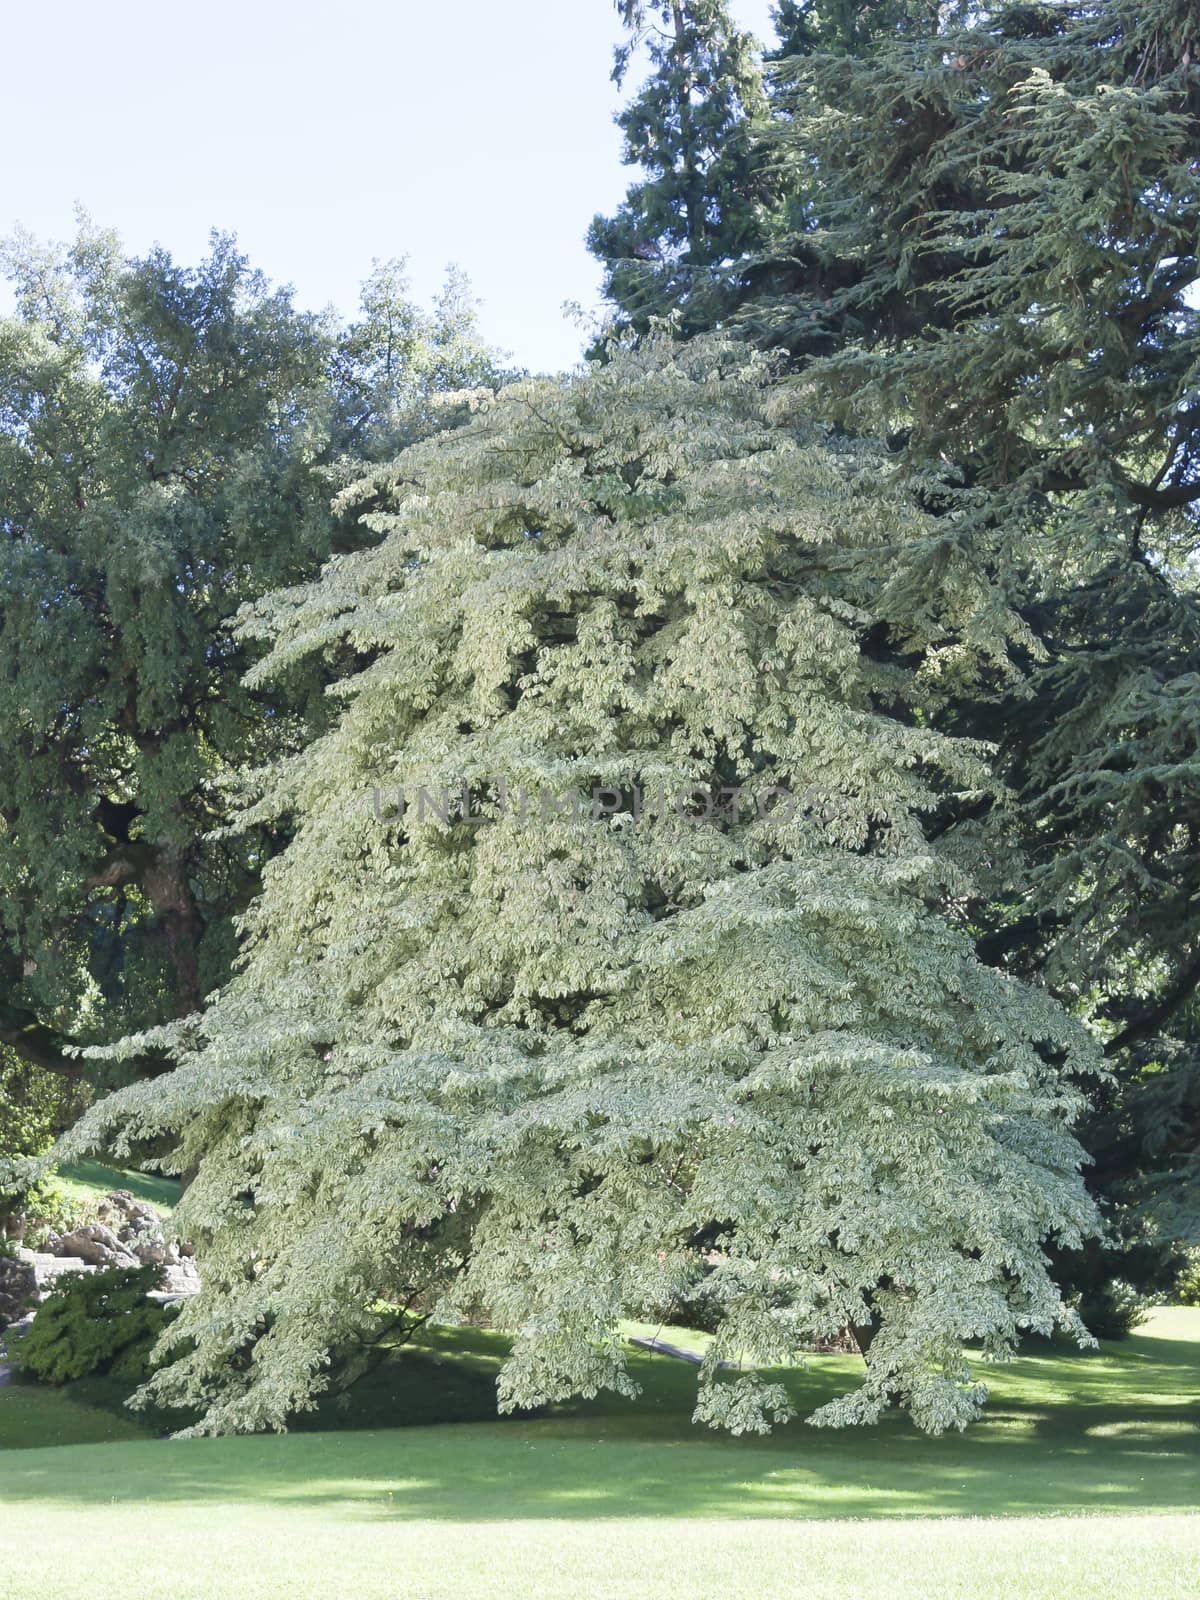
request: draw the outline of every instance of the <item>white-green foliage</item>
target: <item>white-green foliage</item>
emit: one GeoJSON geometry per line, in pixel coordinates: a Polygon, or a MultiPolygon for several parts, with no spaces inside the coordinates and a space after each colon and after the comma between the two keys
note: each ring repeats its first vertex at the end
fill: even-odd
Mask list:
{"type": "MultiPolygon", "coordinates": [[[[69,1147],[171,1133],[180,1167],[199,1166],[178,1218],[202,1242],[203,1293],[170,1331],[180,1357],[151,1384],[156,1396],[202,1403],[209,1431],[279,1426],[327,1382],[327,1354],[370,1326],[377,1297],[453,1315],[480,1306],[518,1335],[500,1387],[507,1408],[630,1385],[615,1327],[629,1307],[659,1303],[706,1273],[725,1314],[701,1379],[698,1419],[745,1431],[785,1414],[780,1390],[718,1371],[722,1357],[780,1362],[810,1338],[875,1323],[863,1385],[813,1418],[832,1425],[874,1419],[894,1395],[927,1430],[964,1425],[984,1398],[960,1354],[964,1340],[1003,1354],[1021,1329],[1071,1321],[1044,1269],[1042,1241],[1093,1229],[1070,1125],[1080,1103],[1065,1074],[1093,1067],[1088,1041],[1046,996],[979,964],[953,910],[968,889],[951,850],[928,842],[921,818],[946,794],[987,784],[985,753],[924,729],[909,680],[868,648],[879,609],[900,607],[909,556],[942,533],[900,500],[880,454],[824,437],[744,349],[652,344],[571,380],[528,382],[479,398],[471,425],[414,447],[362,489],[382,542],[331,564],[322,580],[257,603],[246,628],[273,641],[261,678],[312,652],[356,652],[340,722],[301,754],[266,774],[259,815],[291,814],[296,832],[247,919],[243,969],[182,1044],[175,1073],[121,1092],[89,1113],[69,1147]],[[632,787],[654,793],[742,785],[738,820],[630,813],[632,787]],[[466,782],[482,822],[399,815],[375,799],[466,782]],[[541,796],[589,795],[595,784],[622,791],[621,814],[560,813],[541,796]],[[773,786],[793,791],[796,806],[751,803],[773,786]]],[[[907,598],[914,643],[930,642],[940,612],[988,611],[987,588],[945,561],[943,590],[907,598]]]]}

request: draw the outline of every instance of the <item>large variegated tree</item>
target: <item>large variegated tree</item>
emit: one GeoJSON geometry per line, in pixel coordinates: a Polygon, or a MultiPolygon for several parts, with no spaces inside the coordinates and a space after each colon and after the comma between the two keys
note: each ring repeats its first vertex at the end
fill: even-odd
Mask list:
{"type": "Polygon", "coordinates": [[[203,1293],[172,1328],[177,1357],[151,1384],[159,1398],[201,1404],[207,1431],[279,1426],[329,1381],[328,1361],[379,1329],[380,1302],[450,1317],[481,1307],[517,1337],[499,1388],[504,1407],[629,1386],[616,1325],[625,1312],[706,1286],[723,1314],[700,1384],[698,1419],[746,1430],[785,1413],[782,1390],[717,1368],[730,1355],[770,1363],[849,1325],[867,1357],[863,1385],[815,1415],[829,1425],[869,1420],[896,1399],[928,1430],[965,1424],[985,1393],[961,1351],[1006,1352],[1021,1330],[1072,1322],[1044,1268],[1047,1239],[1076,1240],[1093,1226],[1070,1125],[1080,1105],[1068,1078],[1090,1067],[1087,1040],[1045,994],[980,964],[957,920],[970,841],[927,825],[952,795],[988,784],[985,752],[922,726],[918,685],[881,646],[889,636],[947,674],[935,643],[944,633],[997,649],[1006,626],[985,579],[949,554],[935,569],[923,558],[939,531],[897,494],[881,454],[825,436],[745,349],[649,344],[568,381],[522,383],[481,399],[471,425],[413,448],[361,490],[380,543],[334,562],[319,581],[258,602],[245,627],[272,642],[260,682],[320,653],[357,662],[332,731],[266,773],[254,822],[287,816],[294,831],[249,917],[241,969],[189,1035],[175,1024],[176,1071],[102,1102],[71,1137],[74,1150],[172,1135],[178,1166],[198,1169],[178,1216],[202,1243],[203,1293]]]}

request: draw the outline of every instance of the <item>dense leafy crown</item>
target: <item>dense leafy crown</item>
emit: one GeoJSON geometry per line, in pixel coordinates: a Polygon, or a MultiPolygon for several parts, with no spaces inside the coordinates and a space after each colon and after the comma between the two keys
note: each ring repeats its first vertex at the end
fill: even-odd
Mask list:
{"type": "Polygon", "coordinates": [[[406,442],[454,419],[443,391],[494,378],[496,363],[478,336],[466,281],[453,271],[431,314],[410,300],[401,263],[378,264],[364,288],[361,315],[344,329],[301,312],[221,237],[197,268],[182,267],[161,249],[136,259],[86,221],[70,247],[42,246],[20,235],[0,250],[16,292],[14,313],[0,322],[0,1041],[41,1066],[79,1074],[72,1044],[108,1040],[192,1010],[226,974],[234,943],[230,920],[252,895],[260,865],[279,843],[270,829],[222,836],[228,806],[217,782],[294,744],[321,703],[314,676],[253,692],[241,682],[252,657],[230,628],[238,607],[269,589],[313,576],[334,548],[353,547],[364,533],[330,515],[332,490],[406,442]]]}
{"type": "Polygon", "coordinates": [[[332,522],[313,475],[313,441],[320,445],[327,344],[319,326],[250,270],[229,240],[218,240],[199,269],[180,268],[162,251],[130,261],[113,236],[85,226],[71,248],[42,247],[18,237],[3,254],[17,293],[16,314],[0,323],[0,885],[3,909],[0,1012],[7,1041],[54,1060],[61,1035],[99,1039],[193,1008],[225,963],[209,912],[249,877],[246,845],[194,850],[214,803],[204,786],[223,766],[250,758],[270,735],[239,679],[248,662],[227,627],[241,601],[313,570],[329,551],[332,522]]]}
{"type": "Polygon", "coordinates": [[[1087,1040],[1046,995],[980,965],[954,914],[966,886],[951,837],[931,845],[922,820],[950,794],[988,783],[980,750],[922,727],[913,680],[873,648],[893,611],[984,636],[997,625],[976,579],[946,560],[920,611],[903,598],[907,572],[936,530],[895,492],[880,453],[825,437],[743,348],[649,344],[568,381],[524,383],[480,400],[471,426],[412,448],[363,490],[382,543],[332,563],[322,580],[259,603],[247,628],[274,641],[261,678],[326,650],[358,652],[337,727],[266,775],[258,815],[292,813],[296,832],[248,918],[244,966],[183,1047],[173,1075],[123,1091],[88,1114],[71,1147],[173,1135],[182,1167],[204,1156],[179,1216],[204,1247],[204,1293],[176,1324],[179,1356],[152,1384],[157,1395],[202,1404],[210,1431],[281,1425],[326,1382],[326,1359],[374,1326],[376,1300],[455,1315],[481,1305],[518,1336],[500,1386],[506,1407],[628,1384],[615,1325],[630,1308],[667,1301],[704,1274],[725,1315],[702,1377],[698,1418],[744,1430],[783,1413],[783,1392],[717,1371],[720,1358],[749,1353],[767,1362],[851,1324],[872,1337],[863,1387],[817,1414],[827,1424],[869,1419],[897,1395],[926,1429],[964,1424],[983,1398],[961,1355],[964,1338],[1004,1351],[1020,1328],[1070,1320],[1044,1268],[1043,1240],[1092,1228],[1070,1124],[1080,1104],[1065,1075],[1091,1066],[1087,1040]],[[471,816],[438,804],[466,783],[471,816]],[[701,796],[739,788],[736,815],[701,796]]]}

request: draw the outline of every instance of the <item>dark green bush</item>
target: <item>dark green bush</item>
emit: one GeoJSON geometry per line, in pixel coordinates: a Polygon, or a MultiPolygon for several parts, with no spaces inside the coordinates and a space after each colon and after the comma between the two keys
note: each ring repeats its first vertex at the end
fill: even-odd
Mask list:
{"type": "Polygon", "coordinates": [[[1109,1215],[1110,1237],[1090,1240],[1080,1251],[1051,1250],[1054,1278],[1068,1304],[1077,1309],[1086,1326],[1098,1339],[1123,1340],[1137,1327],[1151,1307],[1169,1299],[1182,1260],[1174,1243],[1146,1236],[1141,1220],[1127,1213],[1109,1215]]]}
{"type": "Polygon", "coordinates": [[[20,1346],[18,1358],[22,1370],[40,1381],[59,1385],[93,1374],[107,1374],[141,1382],[150,1372],[150,1352],[163,1329],[178,1309],[145,1298],[161,1281],[161,1269],[154,1265],[140,1268],[112,1268],[90,1273],[75,1273],[64,1276],[38,1311],[32,1326],[20,1346]]]}
{"type": "Polygon", "coordinates": [[[1093,1286],[1077,1305],[1086,1326],[1096,1338],[1104,1340],[1120,1340],[1126,1338],[1139,1326],[1155,1303],[1155,1299],[1142,1294],[1122,1280],[1115,1279],[1106,1284],[1093,1286]]]}
{"type": "Polygon", "coordinates": [[[1181,1266],[1175,1287],[1175,1297],[1180,1304],[1191,1306],[1200,1306],[1200,1248],[1192,1248],[1184,1252],[1181,1266]]]}

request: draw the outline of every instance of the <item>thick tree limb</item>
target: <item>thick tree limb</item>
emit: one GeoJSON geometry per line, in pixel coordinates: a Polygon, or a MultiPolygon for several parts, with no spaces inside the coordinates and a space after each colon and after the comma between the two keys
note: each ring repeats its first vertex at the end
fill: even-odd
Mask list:
{"type": "Polygon", "coordinates": [[[1131,1021],[1105,1045],[1105,1055],[1110,1058],[1129,1046],[1155,1033],[1166,1023],[1179,1007],[1191,997],[1200,983],[1200,953],[1197,953],[1182,969],[1175,981],[1163,994],[1157,1002],[1131,1021]]]}
{"type": "MultiPolygon", "coordinates": [[[[22,1059],[42,1069],[76,1081],[86,1081],[90,1075],[87,1061],[77,1054],[78,1042],[40,1019],[33,1012],[13,1003],[10,996],[0,1000],[0,1046],[9,1048],[22,1059]]],[[[157,1052],[150,1052],[130,1062],[134,1071],[142,1078],[157,1077],[170,1070],[174,1062],[157,1052]]],[[[0,970],[0,994],[3,994],[4,973],[0,970]]]]}
{"type": "Polygon", "coordinates": [[[81,1058],[65,1054],[70,1042],[40,1022],[32,1021],[24,1025],[16,1025],[4,1016],[0,1021],[0,1043],[10,1048],[24,1060],[45,1070],[79,1081],[87,1077],[85,1064],[81,1058]]]}

